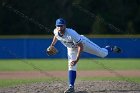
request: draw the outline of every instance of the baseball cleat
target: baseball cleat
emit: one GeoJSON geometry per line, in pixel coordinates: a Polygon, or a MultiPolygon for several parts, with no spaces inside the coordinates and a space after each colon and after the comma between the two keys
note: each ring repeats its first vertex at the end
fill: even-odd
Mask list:
{"type": "Polygon", "coordinates": [[[105,47],[109,52],[120,53],[122,52],[121,48],[120,48],[116,46],[109,46],[109,45],[105,47]]]}
{"type": "Polygon", "coordinates": [[[113,46],[112,49],[113,52],[117,53],[121,53],[122,52],[121,48],[117,47],[118,46],[113,46]]]}
{"type": "Polygon", "coordinates": [[[63,92],[65,93],[75,93],[75,91],[73,87],[69,87],[68,89],[63,92]]]}

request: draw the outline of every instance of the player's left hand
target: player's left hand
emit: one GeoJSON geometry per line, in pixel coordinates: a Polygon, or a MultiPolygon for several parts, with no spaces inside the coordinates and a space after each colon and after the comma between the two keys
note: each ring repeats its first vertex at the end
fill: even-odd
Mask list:
{"type": "Polygon", "coordinates": [[[69,64],[72,66],[75,66],[76,65],[78,61],[73,61],[69,64]]]}
{"type": "Polygon", "coordinates": [[[46,52],[48,55],[49,56],[54,55],[58,53],[58,50],[53,46],[49,46],[46,51],[46,52]]]}

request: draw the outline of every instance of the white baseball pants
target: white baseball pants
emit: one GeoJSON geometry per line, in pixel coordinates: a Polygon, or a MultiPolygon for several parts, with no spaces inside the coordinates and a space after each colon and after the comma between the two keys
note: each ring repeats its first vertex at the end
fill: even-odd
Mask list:
{"type": "MultiPolygon", "coordinates": [[[[81,35],[82,39],[83,47],[83,51],[88,53],[93,54],[95,55],[103,58],[107,56],[108,54],[108,50],[104,48],[99,47],[99,46],[91,41],[87,38],[85,36],[81,35]]],[[[76,49],[78,48],[67,48],[68,58],[68,68],[69,70],[73,70],[76,71],[77,63],[75,66],[71,66],[70,64],[71,62],[76,60],[78,50],[76,49]]]]}

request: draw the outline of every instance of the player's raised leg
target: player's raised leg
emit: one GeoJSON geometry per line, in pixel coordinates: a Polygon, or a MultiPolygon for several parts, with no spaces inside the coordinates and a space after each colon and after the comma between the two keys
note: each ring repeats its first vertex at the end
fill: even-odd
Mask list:
{"type": "Polygon", "coordinates": [[[106,48],[102,48],[96,44],[94,43],[84,36],[82,36],[83,41],[82,42],[84,47],[83,51],[88,53],[93,54],[100,57],[106,57],[108,54],[108,50],[106,48]]]}
{"type": "Polygon", "coordinates": [[[105,57],[111,52],[120,53],[121,51],[122,50],[118,47],[116,46],[110,47],[112,46],[107,46],[104,48],[102,48],[96,44],[91,41],[87,38],[83,36],[82,37],[83,39],[84,51],[85,52],[96,55],[97,56],[104,58],[105,57]]]}

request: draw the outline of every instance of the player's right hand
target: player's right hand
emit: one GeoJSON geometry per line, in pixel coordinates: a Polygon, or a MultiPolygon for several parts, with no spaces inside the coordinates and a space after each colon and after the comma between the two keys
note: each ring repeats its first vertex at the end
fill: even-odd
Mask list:
{"type": "Polygon", "coordinates": [[[75,66],[76,65],[78,61],[73,61],[69,64],[72,66],[75,66]]]}

